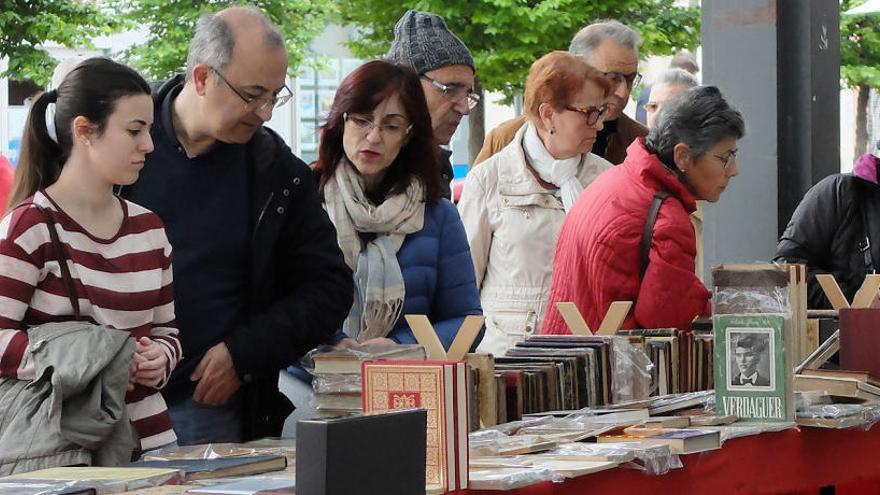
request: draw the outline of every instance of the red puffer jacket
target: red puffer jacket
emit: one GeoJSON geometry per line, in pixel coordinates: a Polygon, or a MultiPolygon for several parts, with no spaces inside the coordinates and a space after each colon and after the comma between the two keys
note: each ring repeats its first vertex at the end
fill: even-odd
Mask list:
{"type": "Polygon", "coordinates": [[[548,311],[541,333],[550,334],[571,333],[555,306],[556,302],[574,302],[582,313],[591,329],[597,330],[606,312],[613,301],[634,301],[634,309],[624,322],[623,328],[656,328],[671,327],[689,330],[693,317],[710,312],[709,292],[695,274],[695,234],[688,215],[696,209],[695,199],[682,183],[657,158],[646,150],[643,139],[639,138],[629,146],[627,159],[620,165],[604,173],[586,189],[566,217],[557,243],[548,311]],[[647,271],[643,280],[639,280],[641,234],[654,193],[664,189],[671,194],[663,203],[656,221],[647,271]]]}

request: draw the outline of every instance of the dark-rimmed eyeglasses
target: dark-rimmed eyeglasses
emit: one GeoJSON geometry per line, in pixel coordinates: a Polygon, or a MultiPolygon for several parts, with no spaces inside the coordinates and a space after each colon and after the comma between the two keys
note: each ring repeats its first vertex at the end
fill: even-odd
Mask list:
{"type": "Polygon", "coordinates": [[[706,153],[720,160],[722,163],[724,169],[728,169],[730,166],[736,162],[736,155],[739,150],[734,150],[729,152],[727,156],[715,154],[715,153],[708,152],[706,153]]]}
{"type": "Polygon", "coordinates": [[[566,110],[576,112],[582,114],[585,118],[588,125],[592,126],[598,123],[599,121],[604,120],[604,117],[607,112],[607,107],[597,107],[593,106],[585,108],[580,108],[572,106],[565,106],[566,110]]]}
{"type": "Polygon", "coordinates": [[[619,84],[625,81],[627,87],[631,88],[639,84],[643,76],[640,73],[636,72],[626,74],[620,72],[610,71],[608,72],[604,72],[604,75],[612,80],[615,84],[619,84]]]}
{"type": "Polygon", "coordinates": [[[408,123],[403,117],[395,117],[388,121],[381,123],[376,123],[367,116],[363,115],[343,113],[343,120],[347,123],[351,124],[357,129],[361,131],[366,137],[374,128],[378,129],[380,136],[385,137],[391,140],[402,140],[411,132],[413,125],[408,123]]]}
{"type": "Polygon", "coordinates": [[[467,105],[469,110],[474,108],[480,102],[480,95],[465,87],[457,84],[448,84],[441,82],[422,73],[421,77],[431,83],[433,87],[445,95],[445,97],[453,101],[459,101],[467,97],[467,105]]]}
{"type": "Polygon", "coordinates": [[[241,99],[245,102],[247,111],[262,112],[283,106],[293,97],[292,92],[286,84],[274,95],[267,97],[257,97],[248,95],[236,88],[217,68],[211,68],[224,83],[241,99]]]}

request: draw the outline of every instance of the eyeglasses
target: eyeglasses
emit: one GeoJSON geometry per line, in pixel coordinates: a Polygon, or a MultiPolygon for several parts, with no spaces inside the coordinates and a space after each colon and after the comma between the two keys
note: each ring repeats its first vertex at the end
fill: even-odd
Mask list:
{"type": "Polygon", "coordinates": [[[401,140],[411,132],[413,125],[407,123],[407,121],[401,117],[391,117],[388,121],[378,124],[368,117],[363,115],[343,113],[343,118],[346,123],[351,123],[354,127],[362,132],[365,136],[370,134],[374,128],[378,129],[380,136],[386,137],[392,141],[401,140]]]}
{"type": "Polygon", "coordinates": [[[720,155],[709,152],[706,154],[708,154],[720,160],[721,160],[724,169],[728,169],[732,164],[736,162],[736,155],[739,150],[734,150],[729,152],[727,156],[720,155]]]}
{"type": "Polygon", "coordinates": [[[467,97],[467,105],[469,110],[474,108],[480,102],[480,95],[474,92],[470,89],[460,85],[454,84],[446,84],[441,82],[426,75],[422,74],[421,78],[429,81],[434,88],[443,93],[445,97],[453,101],[459,101],[467,97]]]}
{"type": "Polygon", "coordinates": [[[262,112],[283,106],[292,98],[292,92],[286,84],[283,87],[279,92],[269,97],[259,97],[247,95],[230,83],[224,75],[218,69],[211,67],[215,73],[235,94],[245,102],[247,111],[262,112]]]}
{"type": "Polygon", "coordinates": [[[637,72],[626,74],[618,72],[611,71],[607,72],[604,72],[604,75],[612,80],[615,84],[619,84],[625,81],[627,86],[631,88],[639,84],[642,78],[641,74],[637,72]]]}
{"type": "Polygon", "coordinates": [[[607,107],[597,107],[593,106],[586,108],[579,108],[571,106],[565,106],[566,110],[581,113],[585,118],[587,124],[591,126],[597,124],[599,121],[604,120],[604,116],[608,110],[607,107]]]}

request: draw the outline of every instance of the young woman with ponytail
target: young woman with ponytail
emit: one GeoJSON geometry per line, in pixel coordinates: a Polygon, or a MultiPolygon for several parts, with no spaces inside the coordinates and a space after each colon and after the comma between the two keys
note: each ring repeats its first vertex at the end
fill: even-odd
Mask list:
{"type": "Polygon", "coordinates": [[[31,107],[8,211],[0,224],[0,378],[33,381],[36,374],[27,332],[43,324],[77,320],[129,332],[136,342],[125,406],[143,451],[177,441],[160,391],[181,356],[174,314],[170,247],[161,220],[154,213],[114,195],[114,186],[131,184],[137,179],[147,154],[154,149],[149,131],[153,121],[153,106],[148,85],[136,71],[105,58],[90,58],[77,65],[56,89],[42,94],[31,107]],[[54,105],[55,140],[47,130],[47,106],[54,105]]]}

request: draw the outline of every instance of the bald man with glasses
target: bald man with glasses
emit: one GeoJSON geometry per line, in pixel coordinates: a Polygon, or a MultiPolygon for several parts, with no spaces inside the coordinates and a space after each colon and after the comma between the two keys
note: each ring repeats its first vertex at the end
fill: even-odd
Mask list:
{"type": "Polygon", "coordinates": [[[301,356],[331,336],[347,316],[353,297],[352,275],[337,244],[335,230],[319,200],[312,173],[277,134],[264,127],[274,109],[290,101],[292,94],[287,85],[288,57],[281,34],[259,9],[238,5],[200,18],[189,51],[186,73],[164,82],[154,92],[155,124],[150,132],[155,145],[136,183],[122,190],[123,196],[158,213],[174,248],[175,309],[185,359],[175,370],[163,392],[180,445],[240,441],[281,434],[283,423],[293,406],[278,391],[279,371],[298,361],[301,356]]]}

